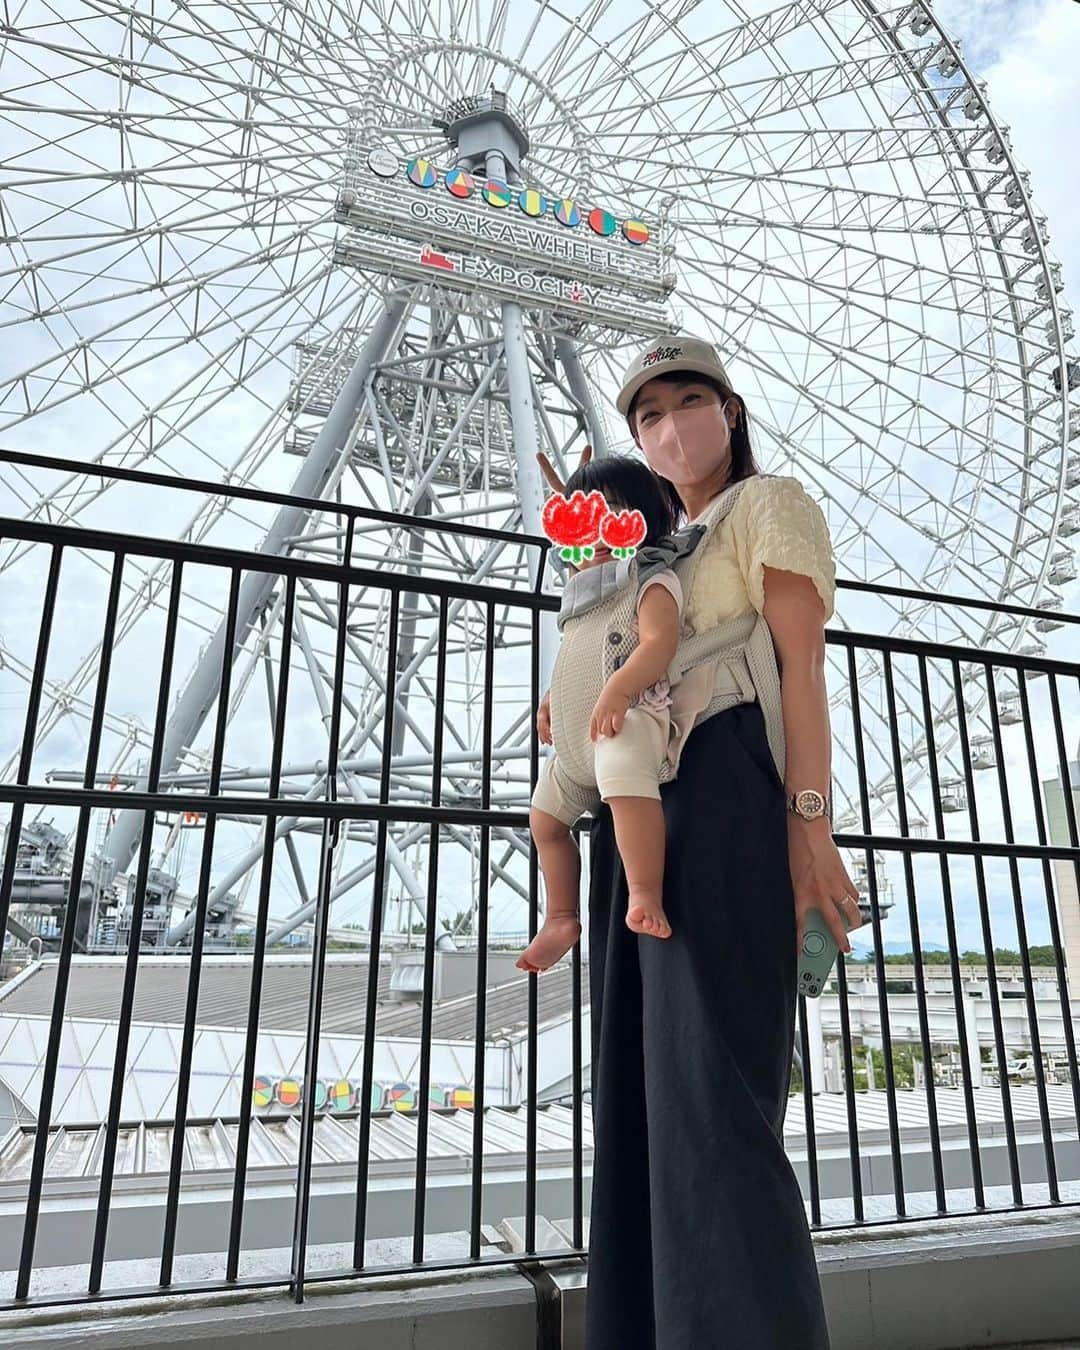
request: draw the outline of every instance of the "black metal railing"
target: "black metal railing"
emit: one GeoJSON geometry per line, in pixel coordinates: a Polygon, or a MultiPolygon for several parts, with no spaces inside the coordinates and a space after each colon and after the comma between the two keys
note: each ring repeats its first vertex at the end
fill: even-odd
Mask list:
{"type": "MultiPolygon", "coordinates": [[[[547,540],[465,525],[126,471],[74,464],[69,471],[264,504],[302,505],[340,520],[336,558],[290,557],[41,522],[3,521],[3,540],[37,546],[47,559],[15,774],[0,790],[8,815],[0,894],[0,934],[6,929],[15,894],[24,825],[43,810],[61,811],[73,822],[52,969],[55,977],[30,1121],[17,1124],[0,1152],[0,1197],[23,1196],[13,1302],[57,1303],[151,1292],[281,1283],[299,1300],[311,1280],[583,1255],[585,1176],[582,958],[578,946],[571,951],[569,1007],[572,1166],[565,1204],[572,1221],[571,1245],[537,1251],[539,996],[536,978],[522,977],[526,1028],[524,1251],[483,1254],[487,1018],[493,833],[527,831],[528,811],[492,804],[497,648],[508,615],[528,626],[530,717],[539,700],[539,616],[559,603],[536,586],[525,589],[353,564],[356,532],[373,524],[542,550],[547,540]],[[85,1290],[35,1295],[34,1270],[55,1263],[38,1250],[42,1211],[56,1184],[49,1167],[73,977],[88,946],[84,883],[94,872],[93,824],[120,811],[142,813],[119,986],[108,1096],[90,1175],[96,1182],[85,1290]],[[161,952],[143,947],[148,887],[161,820],[186,812],[198,817],[202,836],[190,927],[167,1172],[160,1172],[161,1222],[157,1283],[114,1289],[105,1280],[121,1136],[132,1127],[125,1093],[139,981],[151,979],[161,952]],[[196,1283],[175,1281],[192,1084],[216,846],[225,827],[238,819],[260,822],[261,844],[249,945],[232,958],[249,973],[237,1109],[229,1113],[233,1171],[220,1279],[196,1283]],[[245,1275],[241,1270],[262,1008],[280,825],[298,821],[317,842],[306,1009],[288,1270],[245,1275]],[[391,826],[428,827],[418,1056],[411,1262],[366,1265],[380,986],[391,826]],[[468,1254],[460,1260],[426,1260],[435,974],[441,840],[449,829],[478,834],[468,1254]],[[317,1096],[337,866],[347,827],[365,829],[372,872],[360,1082],[348,1120],[356,1135],[350,1172],[352,1265],[308,1270],[316,1131],[326,1113],[317,1096]],[[65,625],[60,597],[65,562],[76,554],[102,561],[107,571],[89,735],[77,783],[50,783],[35,761],[35,738],[46,690],[50,651],[65,625]],[[153,670],[154,712],[148,760],[121,794],[103,784],[101,756],[125,579],[162,563],[169,569],[163,621],[153,670]],[[194,572],[224,578],[224,642],[202,778],[161,771],[187,577],[194,572]],[[242,577],[253,572],[271,573],[280,589],[277,657],[268,656],[269,753],[264,787],[228,790],[224,775],[242,577]],[[302,795],[287,779],[285,753],[301,606],[312,585],[331,597],[332,666],[322,673],[331,690],[321,793],[302,795]],[[395,738],[403,606],[422,598],[435,608],[436,635],[430,783],[426,802],[396,793],[395,738]],[[363,652],[369,683],[384,690],[377,800],[340,799],[343,708],[356,655],[349,600],[360,592],[387,600],[379,680],[370,675],[376,651],[363,652]],[[450,606],[458,600],[481,616],[483,664],[477,805],[443,804],[450,606]],[[4,1151],[15,1139],[31,1149],[24,1183],[4,1179],[4,1151]]],[[[1032,1203],[1024,1185],[1046,1183],[1046,1203],[1064,1203],[1059,1158],[1074,1170],[1073,1146],[1080,1141],[1080,1085],[1053,865],[1080,884],[1080,845],[1060,681],[1074,698],[1080,669],[1075,663],[831,628],[826,641],[844,669],[859,827],[836,832],[837,844],[865,860],[873,977],[851,987],[862,966],[838,957],[833,984],[814,1011],[799,999],[800,1092],[805,1122],[803,1176],[815,1228],[876,1221],[864,1202],[868,1171],[859,1122],[859,1075],[853,1006],[880,1039],[893,1223],[911,1214],[898,1080],[877,858],[894,854],[902,869],[918,1030],[909,1041],[920,1057],[931,1190],[930,1212],[958,1213],[950,1194],[968,1187],[974,1210],[1008,1207],[989,1196],[974,1096],[982,1051],[973,1046],[951,864],[967,860],[973,872],[1007,1153],[1002,1174],[1013,1206],[1032,1203]],[[1021,1150],[1012,1099],[986,870],[995,862],[1007,866],[1013,911],[1037,1100],[1039,1154],[1021,1150]],[[1021,868],[1039,868],[1072,1110],[1066,1120],[1051,1107],[1040,1041],[1040,1019],[1021,868]],[[936,860],[946,935],[947,983],[955,1022],[959,1088],[935,1082],[935,969],[925,958],[917,867],[936,860]],[[973,671],[983,680],[994,751],[1000,837],[983,838],[967,722],[973,671]],[[1022,777],[1008,774],[996,682],[1005,677],[1016,682],[1033,839],[1018,839],[1013,807],[1022,777]],[[949,725],[960,743],[969,837],[951,837],[939,767],[942,685],[951,687],[949,725]],[[843,1105],[848,1183],[842,1215],[824,1192],[817,1114],[832,1097],[843,1105]],[[879,765],[868,765],[865,726],[869,683],[890,742],[885,752],[897,830],[882,833],[872,819],[884,796],[879,765]],[[814,1082],[815,1019],[827,1005],[839,1021],[832,1043],[843,1060],[839,1092],[814,1082]],[[945,1156],[938,1106],[942,1090],[962,1095],[966,1151],[945,1156]],[[907,764],[917,763],[934,830],[921,836],[910,828],[907,764]],[[1065,839],[1050,839],[1040,775],[1050,770],[1060,780],[1065,839]],[[1044,679],[1048,705],[1042,722],[1034,716],[1027,682],[1044,679]],[[878,662],[872,681],[858,669],[858,657],[878,662]]],[[[933,596],[934,604],[1038,618],[1043,612],[958,596],[933,596]]],[[[840,580],[840,590],[926,601],[920,591],[840,580]]],[[[539,927],[537,854],[528,848],[529,936],[539,927]]],[[[2,455],[23,467],[58,468],[43,456],[2,455]]],[[[529,737],[529,784],[537,781],[538,743],[529,737]]],[[[0,1022],[9,1014],[0,985],[0,1022]]]]}

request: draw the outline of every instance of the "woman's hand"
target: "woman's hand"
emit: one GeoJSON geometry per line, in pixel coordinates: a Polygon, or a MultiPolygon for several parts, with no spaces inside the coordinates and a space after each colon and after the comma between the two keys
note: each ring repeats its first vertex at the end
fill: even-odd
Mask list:
{"type": "Polygon", "coordinates": [[[806,912],[810,907],[819,909],[841,952],[850,953],[851,946],[845,931],[840,908],[854,929],[862,925],[862,918],[858,906],[858,890],[848,873],[830,831],[830,823],[826,816],[809,822],[791,814],[788,824],[789,858],[797,920],[796,953],[801,953],[806,912]]]}
{"type": "MultiPolygon", "coordinates": [[[[564,495],[564,484],[545,453],[538,450],[536,457],[541,471],[552,490],[560,495],[564,495]]],[[[578,469],[592,458],[592,448],[590,444],[586,444],[579,459],[578,469]]]]}
{"type": "Polygon", "coordinates": [[[631,702],[631,696],[610,687],[610,680],[602,691],[594,707],[590,722],[590,739],[594,744],[600,735],[615,735],[621,729],[626,711],[631,702]]]}
{"type": "Polygon", "coordinates": [[[538,737],[541,742],[549,745],[553,743],[551,734],[550,713],[550,689],[543,696],[540,702],[536,716],[536,728],[538,737]]]}

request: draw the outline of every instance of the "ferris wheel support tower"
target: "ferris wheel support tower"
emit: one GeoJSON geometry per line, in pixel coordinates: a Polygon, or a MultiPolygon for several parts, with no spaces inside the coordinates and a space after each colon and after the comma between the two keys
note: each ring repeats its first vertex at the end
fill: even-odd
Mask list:
{"type": "MultiPolygon", "coordinates": [[[[347,450],[380,366],[400,336],[407,301],[399,294],[389,298],[346,379],[292,486],[291,495],[312,499],[322,495],[337,463],[347,450]]],[[[538,409],[530,367],[529,343],[522,304],[505,298],[500,305],[502,340],[492,346],[492,361],[504,360],[521,526],[526,533],[540,536],[544,493],[538,463],[538,409]]],[[[490,97],[458,102],[460,116],[445,125],[447,140],[457,148],[457,167],[471,174],[481,168],[487,180],[514,186],[522,184],[521,160],[528,151],[528,137],[502,97],[493,91],[490,97]]],[[[180,766],[186,749],[195,741],[219,692],[227,637],[225,616],[202,653],[166,726],[161,773],[170,774],[180,766]]],[[[554,348],[598,456],[609,452],[605,427],[597,411],[574,340],[564,332],[554,338],[554,348]]],[[[143,828],[143,811],[120,810],[105,839],[97,875],[100,887],[108,886],[135,858],[143,828]]],[[[241,586],[236,628],[228,661],[234,661],[273,599],[275,578],[272,573],[252,573],[241,586]]],[[[258,551],[271,556],[286,554],[312,514],[307,506],[282,507],[258,551]]],[[[548,610],[540,615],[540,688],[548,686],[557,646],[556,615],[548,610]]],[[[416,595],[405,596],[397,670],[407,669],[414,655],[416,595]]],[[[274,932],[277,940],[312,916],[314,902],[307,903],[274,932]]],[[[175,945],[191,931],[194,911],[169,930],[167,941],[175,945]]],[[[539,588],[542,559],[535,551],[529,561],[529,586],[539,588]]],[[[394,750],[400,754],[406,718],[395,719],[394,750]]],[[[423,555],[423,530],[412,535],[410,557],[423,555]]],[[[407,708],[408,682],[396,696],[400,709],[407,708]]],[[[227,890],[231,877],[215,886],[214,895],[227,890]]],[[[287,833],[290,821],[279,823],[279,832],[287,833]]]]}
{"type": "MultiPolygon", "coordinates": [[[[337,398],[293,484],[290,494],[302,498],[319,497],[362,409],[367,384],[380,356],[388,349],[405,309],[401,300],[388,304],[337,398]]],[[[168,721],[163,742],[161,773],[166,774],[178,768],[186,749],[195,740],[220,690],[227,634],[227,615],[223,619],[198,661],[168,721]]],[[[136,810],[121,810],[105,838],[98,875],[100,887],[106,887],[129,866],[136,853],[142,833],[144,812],[136,810]]],[[[240,587],[235,634],[228,661],[234,660],[269,603],[276,579],[272,573],[250,572],[240,587]]],[[[310,512],[303,506],[288,506],[279,512],[258,551],[269,556],[287,553],[290,540],[300,532],[310,512]]]]}

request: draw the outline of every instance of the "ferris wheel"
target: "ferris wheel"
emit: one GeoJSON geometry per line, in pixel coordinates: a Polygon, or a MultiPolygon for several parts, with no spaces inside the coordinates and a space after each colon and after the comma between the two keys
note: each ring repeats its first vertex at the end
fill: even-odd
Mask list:
{"type": "MultiPolygon", "coordinates": [[[[327,560],[342,556],[342,501],[416,516],[416,529],[376,522],[356,528],[354,561],[523,588],[535,582],[536,550],[431,529],[461,520],[538,536],[543,493],[534,450],[569,470],[586,436],[601,453],[631,449],[627,432],[607,410],[625,365],[642,340],[684,329],[715,341],[749,410],[760,467],[799,478],[827,514],[841,577],[921,591],[923,599],[840,592],[835,623],[908,637],[1041,654],[1075,575],[1080,381],[1060,270],[1007,132],[928,4],[853,0],[655,5],[597,0],[408,4],[375,0],[344,6],[73,6],[63,26],[47,5],[27,3],[4,33],[3,448],[325,500],[326,510],[294,510],[207,492],[161,491],[91,474],[0,461],[6,514],[327,560]],[[1036,621],[934,604],[947,592],[1038,608],[1036,621]]],[[[124,568],[97,781],[133,788],[149,754],[152,719],[140,670],[159,644],[170,568],[136,561],[124,568]]],[[[163,772],[174,785],[205,785],[225,590],[188,578],[177,639],[178,684],[163,772]]],[[[860,654],[861,719],[875,827],[898,833],[889,746],[898,721],[910,828],[926,818],[923,697],[913,668],[896,663],[893,718],[875,652],[860,654]]],[[[363,801],[377,797],[388,619],[385,597],[353,590],[342,744],[346,789],[363,801]]],[[[93,623],[71,624],[51,652],[33,762],[57,781],[78,778],[101,651],[93,623]]],[[[225,765],[234,786],[264,784],[267,710],[259,673],[279,641],[286,598],[270,579],[256,595],[234,664],[225,765]]],[[[404,604],[393,793],[419,801],[430,786],[435,609],[417,595],[404,604]]],[[[454,743],[442,804],[475,802],[480,771],[479,619],[474,606],[452,607],[454,743]]],[[[290,718],[309,731],[325,723],[337,591],[311,584],[294,608],[290,718]]],[[[526,805],[532,713],[523,622],[499,629],[507,664],[493,788],[499,803],[526,805]]],[[[946,676],[929,691],[942,779],[957,801],[965,750],[988,766],[990,708],[976,681],[961,717],[946,676]]],[[[860,828],[845,653],[830,648],[837,827],[860,828]]],[[[11,599],[0,610],[0,690],[10,704],[31,674],[33,627],[11,599]]],[[[43,547],[8,538],[0,555],[4,592],[32,609],[45,569],[43,547]]],[[[243,895],[260,852],[255,825],[231,820],[215,893],[243,895]]],[[[360,886],[373,831],[355,826],[335,886],[335,915],[366,921],[360,886]]],[[[306,920],[303,824],[296,823],[272,940],[306,920]]],[[[420,903],[423,829],[392,827],[391,867],[403,901],[420,903]]],[[[141,818],[120,809],[98,839],[106,885],[129,868],[141,818]]],[[[505,917],[526,898],[527,840],[507,829],[498,863],[505,917]]],[[[108,579],[105,558],[88,547],[69,568],[70,605],[92,611],[108,579]]],[[[325,792],[325,757],[287,747],[287,791],[309,800],[325,792]]],[[[1017,689],[1000,685],[998,715],[1016,720],[1017,689]]],[[[0,745],[4,776],[14,775],[18,743],[0,745]]],[[[183,940],[191,924],[164,924],[169,944],[183,940]]]]}

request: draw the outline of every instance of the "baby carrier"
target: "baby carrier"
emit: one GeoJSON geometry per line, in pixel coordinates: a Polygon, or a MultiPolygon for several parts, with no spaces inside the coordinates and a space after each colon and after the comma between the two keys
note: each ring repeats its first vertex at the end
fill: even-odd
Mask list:
{"type": "MultiPolygon", "coordinates": [[[[667,672],[672,698],[672,738],[658,781],[667,782],[675,776],[688,731],[710,716],[737,704],[757,700],[762,707],[770,749],[781,781],[785,774],[785,750],[779,675],[771,633],[763,616],[754,611],[698,633],[684,618],[679,644],[667,672]]],[[[588,624],[603,623],[599,668],[581,671],[573,685],[560,690],[558,697],[571,697],[591,709],[607,680],[633,651],[631,626],[642,585],[658,570],[669,568],[677,575],[685,598],[689,599],[705,542],[734,506],[749,479],[733,483],[714,498],[698,520],[660,538],[655,544],[639,547],[631,559],[612,559],[574,574],[566,581],[557,622],[560,631],[572,620],[589,614],[588,624]]]]}

